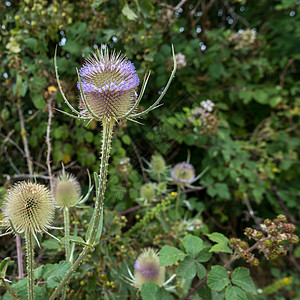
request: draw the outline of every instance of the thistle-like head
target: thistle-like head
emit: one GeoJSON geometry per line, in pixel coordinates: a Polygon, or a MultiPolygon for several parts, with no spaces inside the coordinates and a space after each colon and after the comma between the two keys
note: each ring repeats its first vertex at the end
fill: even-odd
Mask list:
{"type": "Polygon", "coordinates": [[[19,233],[34,233],[46,231],[50,225],[54,216],[54,202],[52,197],[48,188],[43,185],[30,182],[22,181],[23,182],[16,183],[7,193],[4,200],[3,211],[4,218],[8,221],[10,221],[14,229],[19,233]]]}
{"type": "Polygon", "coordinates": [[[81,194],[81,191],[80,186],[77,180],[73,175],[66,173],[63,171],[61,175],[54,180],[53,187],[53,193],[56,204],[58,206],[61,208],[70,207],[75,206],[78,202],[80,198],[81,194]]]}
{"type": "Polygon", "coordinates": [[[99,120],[116,120],[125,115],[133,106],[137,99],[137,95],[136,90],[139,84],[139,79],[134,66],[126,57],[119,54],[115,54],[115,52],[109,53],[107,47],[103,48],[102,48],[88,58],[83,66],[79,71],[79,75],[82,80],[77,85],[81,94],[80,106],[83,114],[99,120]]]}
{"type": "Polygon", "coordinates": [[[190,164],[185,162],[183,162],[175,165],[173,169],[171,171],[171,176],[175,183],[179,185],[187,185],[192,184],[195,180],[195,171],[194,167],[190,164]]]}
{"type": "Polygon", "coordinates": [[[80,91],[80,103],[81,111],[78,111],[70,104],[63,91],[60,83],[56,58],[57,48],[55,49],[54,61],[56,77],[59,89],[65,102],[73,114],[62,111],[61,112],[72,117],[83,120],[93,120],[102,121],[103,125],[108,122],[113,122],[119,120],[130,120],[139,123],[135,119],[145,115],[156,108],[160,106],[160,102],[167,91],[175,75],[176,69],[176,60],[173,45],[172,50],[174,66],[170,77],[158,99],[148,108],[141,112],[137,112],[138,106],[143,96],[150,75],[150,71],[145,77],[138,97],[136,90],[139,84],[139,79],[133,64],[123,56],[114,52],[110,53],[106,46],[102,46],[100,50],[87,59],[84,65],[78,73],[78,87],[80,91]]]}
{"type": "Polygon", "coordinates": [[[154,199],[155,197],[155,190],[152,184],[148,183],[147,183],[143,185],[140,190],[140,197],[145,200],[148,201],[150,201],[154,199]]]}
{"type": "Polygon", "coordinates": [[[160,286],[162,286],[164,282],[165,278],[165,267],[161,267],[159,263],[159,258],[156,251],[152,248],[148,248],[143,251],[138,257],[134,265],[134,283],[135,287],[140,288],[143,284],[147,282],[153,282],[160,286]]]}

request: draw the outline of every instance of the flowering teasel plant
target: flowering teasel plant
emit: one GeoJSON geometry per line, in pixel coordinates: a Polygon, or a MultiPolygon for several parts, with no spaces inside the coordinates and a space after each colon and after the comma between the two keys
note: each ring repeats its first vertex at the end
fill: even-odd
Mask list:
{"type": "Polygon", "coordinates": [[[189,163],[190,159],[190,154],[188,154],[188,157],[186,162],[182,162],[177,164],[172,168],[170,173],[171,175],[170,181],[171,181],[177,185],[177,201],[176,199],[175,215],[177,220],[179,217],[179,211],[180,197],[181,191],[185,189],[187,187],[195,189],[202,189],[202,187],[196,187],[192,185],[192,184],[198,180],[205,174],[209,167],[206,167],[197,177],[195,174],[195,170],[192,164],[189,163]]]}
{"type": "Polygon", "coordinates": [[[106,46],[102,46],[101,49],[91,55],[86,61],[81,69],[77,71],[78,77],[78,86],[80,93],[79,112],[70,104],[65,95],[60,84],[56,59],[57,48],[55,51],[54,61],[55,71],[59,89],[65,102],[70,109],[72,113],[61,112],[69,116],[82,120],[90,121],[94,120],[102,123],[103,130],[102,139],[101,158],[99,174],[94,173],[96,195],[96,199],[94,211],[86,235],[86,240],[83,244],[84,248],[68,272],[57,287],[50,298],[52,300],[59,294],[65,285],[93,245],[99,242],[101,235],[103,219],[103,205],[107,179],[108,167],[113,130],[115,123],[121,120],[129,120],[139,123],[136,119],[145,115],[159,106],[161,101],[169,87],[176,71],[176,61],[173,45],[172,48],[174,67],[170,77],[163,91],[156,101],[147,109],[141,112],[136,112],[145,90],[150,75],[150,71],[145,77],[139,95],[137,93],[137,88],[139,84],[139,80],[134,65],[123,55],[110,52],[106,46]]]}
{"type": "MultiPolygon", "coordinates": [[[[7,193],[4,200],[3,209],[4,221],[6,224],[10,224],[9,231],[5,234],[13,233],[17,234],[24,233],[26,242],[27,269],[28,277],[28,299],[31,300],[35,299],[34,282],[34,237],[39,246],[36,234],[45,232],[45,234],[50,227],[54,216],[54,202],[52,197],[48,188],[43,185],[30,182],[22,181],[23,182],[16,183],[7,193]]],[[[48,234],[53,237],[49,232],[48,234]]]]}
{"type": "MultiPolygon", "coordinates": [[[[176,275],[171,276],[169,280],[165,281],[165,267],[160,266],[160,263],[157,251],[152,248],[147,248],[139,255],[135,262],[134,267],[134,275],[128,267],[128,271],[130,278],[126,277],[125,278],[130,284],[139,290],[143,284],[148,282],[152,282],[156,284],[161,287],[162,286],[166,286],[176,275]]],[[[170,287],[171,290],[174,287],[170,287]]]]}

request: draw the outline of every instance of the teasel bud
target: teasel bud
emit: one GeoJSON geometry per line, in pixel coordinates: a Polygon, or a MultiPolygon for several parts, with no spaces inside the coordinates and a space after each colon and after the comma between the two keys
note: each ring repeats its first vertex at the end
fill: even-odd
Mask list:
{"type": "Polygon", "coordinates": [[[155,190],[153,186],[149,183],[145,184],[141,187],[140,192],[140,197],[145,200],[150,201],[154,199],[155,197],[155,190]]]}
{"type": "Polygon", "coordinates": [[[181,185],[188,185],[193,183],[195,179],[195,172],[194,168],[191,164],[184,162],[183,162],[175,165],[173,169],[171,170],[171,174],[172,178],[176,184],[181,185]]]}
{"type": "Polygon", "coordinates": [[[72,175],[68,173],[65,173],[63,169],[62,174],[54,180],[53,185],[53,195],[57,206],[61,208],[70,207],[75,206],[78,202],[80,198],[81,194],[81,191],[80,186],[76,178],[72,175]]]}
{"type": "Polygon", "coordinates": [[[10,189],[8,191],[4,200],[3,211],[4,218],[10,221],[14,229],[19,233],[31,233],[35,236],[35,233],[47,231],[51,224],[54,214],[54,202],[49,190],[44,185],[23,181],[17,183],[10,189]]]}
{"type": "Polygon", "coordinates": [[[134,66],[125,56],[109,52],[107,47],[102,47],[95,55],[95,53],[87,59],[84,65],[79,71],[79,75],[81,79],[82,92],[80,88],[80,81],[77,85],[80,92],[85,94],[81,95],[80,106],[82,110],[81,113],[86,116],[104,121],[116,120],[126,114],[133,106],[137,99],[137,95],[136,90],[139,84],[139,79],[134,66]]]}
{"type": "Polygon", "coordinates": [[[151,161],[151,168],[153,171],[155,173],[159,175],[163,173],[164,172],[166,167],[166,163],[164,159],[161,155],[153,155],[151,161]]]}
{"type": "Polygon", "coordinates": [[[157,254],[156,250],[152,249],[153,248],[148,248],[143,251],[139,256],[136,261],[134,267],[135,271],[134,272],[134,284],[136,288],[141,288],[142,284],[148,282],[155,282],[158,286],[162,286],[164,282],[165,278],[165,267],[161,267],[159,263],[159,258],[157,254]]]}

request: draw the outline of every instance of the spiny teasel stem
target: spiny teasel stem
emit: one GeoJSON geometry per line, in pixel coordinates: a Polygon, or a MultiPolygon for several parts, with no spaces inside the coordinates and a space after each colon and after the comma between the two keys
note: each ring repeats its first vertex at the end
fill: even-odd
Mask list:
{"type": "MultiPolygon", "coordinates": [[[[64,233],[67,238],[70,236],[70,231],[69,214],[69,209],[70,208],[66,207],[64,209],[64,233]]],[[[69,261],[70,257],[70,241],[67,239],[65,243],[65,253],[66,261],[69,261]]]]}
{"type": "Polygon", "coordinates": [[[34,300],[35,298],[35,293],[34,274],[34,239],[32,234],[30,231],[26,231],[25,235],[26,245],[27,266],[27,276],[28,284],[27,282],[28,294],[28,300],[34,300]]]}
{"type": "MultiPolygon", "coordinates": [[[[98,190],[96,193],[96,200],[93,217],[91,221],[93,225],[92,226],[90,234],[87,243],[93,245],[95,241],[97,235],[102,213],[107,178],[108,168],[108,161],[110,156],[111,144],[112,139],[113,129],[115,123],[112,119],[112,121],[103,121],[103,133],[102,140],[101,159],[99,175],[99,185],[98,190]]],[[[80,254],[70,269],[57,287],[49,299],[50,300],[54,300],[58,295],[68,281],[72,275],[77,269],[91,248],[85,246],[80,254]]]]}
{"type": "Polygon", "coordinates": [[[95,205],[95,209],[96,213],[94,214],[95,218],[92,222],[95,222],[89,238],[87,243],[93,244],[97,235],[98,228],[100,222],[101,214],[103,207],[104,196],[106,188],[107,177],[108,169],[108,162],[110,155],[112,137],[113,131],[113,127],[115,123],[114,121],[103,121],[103,134],[102,141],[101,158],[99,176],[99,187],[97,192],[97,196],[95,205]]]}

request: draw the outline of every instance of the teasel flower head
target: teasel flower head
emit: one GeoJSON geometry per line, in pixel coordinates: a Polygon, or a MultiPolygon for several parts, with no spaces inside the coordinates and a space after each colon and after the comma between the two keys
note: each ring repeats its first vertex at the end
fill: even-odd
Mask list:
{"type": "Polygon", "coordinates": [[[55,51],[54,61],[57,83],[62,96],[65,102],[71,110],[73,114],[62,111],[61,112],[69,116],[79,119],[91,121],[93,120],[100,121],[104,124],[108,122],[114,122],[120,120],[130,120],[139,123],[136,119],[148,113],[159,106],[162,99],[167,91],[176,72],[176,60],[173,45],[172,48],[174,67],[170,77],[158,99],[148,108],[141,112],[137,112],[139,104],[143,96],[148,81],[150,76],[150,71],[145,77],[139,93],[137,95],[137,88],[139,84],[139,79],[134,66],[125,56],[108,50],[107,46],[102,45],[100,50],[90,56],[78,72],[78,81],[77,85],[80,92],[80,111],[77,111],[69,102],[63,92],[59,79],[56,57],[57,48],[55,51]]]}
{"type": "Polygon", "coordinates": [[[54,216],[54,202],[52,197],[48,188],[43,185],[30,182],[22,181],[23,182],[16,183],[7,193],[4,200],[3,211],[4,219],[6,220],[6,224],[10,223],[13,230],[17,233],[31,233],[34,235],[39,232],[45,232],[50,226],[54,216]]]}
{"type": "Polygon", "coordinates": [[[57,206],[61,208],[70,207],[74,206],[77,204],[80,199],[81,195],[81,191],[80,186],[76,178],[72,175],[68,173],[67,173],[63,170],[62,174],[54,180],[53,185],[53,195],[57,206]]]}
{"type": "Polygon", "coordinates": [[[136,89],[139,84],[139,79],[134,65],[123,56],[114,52],[110,53],[106,47],[105,47],[88,58],[83,66],[79,71],[79,74],[81,78],[81,88],[80,86],[80,82],[77,83],[78,88],[81,93],[81,98],[80,105],[82,110],[82,114],[92,117],[93,115],[100,120],[107,119],[105,120],[117,119],[128,112],[128,110],[132,108],[137,98],[136,89]],[[83,98],[85,96],[86,104],[83,98]]]}
{"type": "Polygon", "coordinates": [[[194,167],[190,164],[185,162],[183,162],[175,165],[171,171],[171,175],[172,179],[176,184],[181,185],[183,186],[192,184],[196,179],[195,176],[195,171],[194,167]]]}
{"type": "Polygon", "coordinates": [[[165,267],[161,267],[159,263],[159,258],[156,251],[152,248],[148,248],[143,251],[138,257],[134,265],[134,286],[137,288],[141,288],[142,284],[148,282],[153,282],[160,286],[164,285],[165,277],[165,267]]]}

